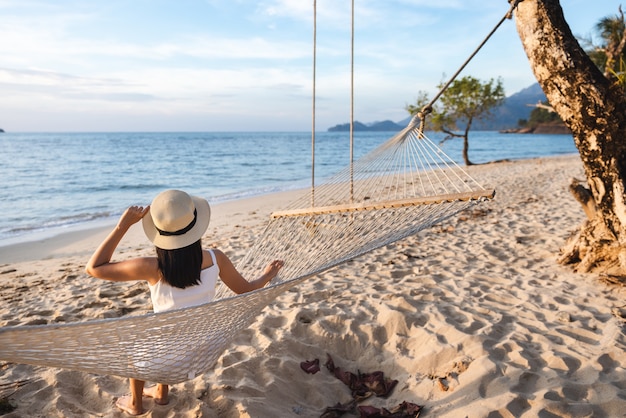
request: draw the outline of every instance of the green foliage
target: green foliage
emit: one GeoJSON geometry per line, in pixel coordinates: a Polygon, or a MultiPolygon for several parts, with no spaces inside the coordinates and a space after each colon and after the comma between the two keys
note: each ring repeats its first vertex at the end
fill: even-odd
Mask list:
{"type": "MultiPolygon", "coordinates": [[[[546,123],[550,123],[563,122],[559,116],[556,112],[552,112],[544,108],[535,107],[531,112],[526,126],[535,126],[539,124],[546,123]]],[[[542,103],[548,105],[548,102],[542,103]]]]}
{"type": "Polygon", "coordinates": [[[620,57],[619,68],[618,70],[612,69],[608,70],[613,76],[615,78],[615,82],[620,86],[626,91],[626,63],[623,57],[620,57]]]}
{"type": "MultiPolygon", "coordinates": [[[[468,155],[468,135],[472,122],[492,116],[491,111],[505,100],[505,95],[501,79],[496,81],[492,79],[484,83],[469,75],[452,82],[441,94],[439,104],[433,104],[431,115],[424,126],[436,131],[443,131],[446,135],[444,141],[454,137],[464,138],[463,157],[467,165],[471,165],[468,155]],[[461,129],[462,133],[454,132],[461,129]]],[[[428,95],[421,91],[415,105],[407,105],[406,110],[413,116],[421,112],[428,103],[428,95]]],[[[442,82],[438,87],[442,89],[446,86],[442,82]]]]}
{"type": "Polygon", "coordinates": [[[471,119],[487,116],[492,108],[500,104],[504,99],[504,91],[501,80],[494,84],[493,79],[486,83],[481,83],[481,81],[471,76],[467,76],[453,82],[442,95],[441,99],[444,113],[451,117],[471,119]]]}
{"type": "Polygon", "coordinates": [[[536,106],[531,112],[528,120],[524,119],[520,119],[518,122],[518,126],[522,128],[532,128],[536,127],[541,124],[562,124],[563,122],[559,115],[556,112],[548,110],[547,107],[550,107],[549,102],[545,101],[541,103],[546,107],[542,107],[536,106]]]}
{"type": "Polygon", "coordinates": [[[591,59],[605,75],[609,78],[617,85],[622,87],[626,94],[626,43],[622,43],[626,28],[626,24],[623,13],[620,6],[618,14],[601,18],[595,26],[595,30],[600,38],[600,43],[595,46],[592,40],[586,39],[582,40],[586,47],[586,51],[591,59]]]}
{"type": "MultiPolygon", "coordinates": [[[[440,97],[441,104],[433,105],[431,120],[431,129],[446,132],[458,130],[461,123],[465,123],[468,128],[472,121],[490,117],[492,109],[501,104],[505,97],[501,79],[488,81],[484,83],[471,76],[466,76],[451,83],[440,97]]],[[[406,110],[412,115],[417,114],[428,102],[428,95],[421,90],[415,105],[407,105],[406,110]]],[[[441,83],[438,87],[443,88],[445,84],[441,83]]]]}

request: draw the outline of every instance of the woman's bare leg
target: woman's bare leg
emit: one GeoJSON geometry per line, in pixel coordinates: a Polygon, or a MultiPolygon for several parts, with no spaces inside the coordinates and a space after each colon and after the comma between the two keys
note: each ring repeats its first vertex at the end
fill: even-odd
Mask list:
{"type": "Polygon", "coordinates": [[[143,389],[143,394],[154,399],[155,403],[159,405],[166,405],[169,403],[168,392],[169,394],[169,389],[168,385],[160,383],[156,385],[148,388],[143,389]]]}
{"type": "Polygon", "coordinates": [[[130,389],[131,393],[130,397],[128,396],[124,396],[120,397],[116,403],[117,407],[130,415],[139,415],[143,413],[143,408],[142,397],[144,384],[145,382],[141,380],[130,378],[130,389]]]}

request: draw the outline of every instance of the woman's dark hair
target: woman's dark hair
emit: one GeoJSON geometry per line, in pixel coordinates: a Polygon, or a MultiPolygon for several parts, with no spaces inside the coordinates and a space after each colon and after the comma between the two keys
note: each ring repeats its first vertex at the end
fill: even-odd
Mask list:
{"type": "Polygon", "coordinates": [[[201,242],[199,239],[198,241],[186,247],[172,250],[167,250],[156,247],[159,270],[162,274],[164,280],[171,286],[183,289],[191,286],[200,284],[201,280],[200,276],[203,256],[201,242]]]}

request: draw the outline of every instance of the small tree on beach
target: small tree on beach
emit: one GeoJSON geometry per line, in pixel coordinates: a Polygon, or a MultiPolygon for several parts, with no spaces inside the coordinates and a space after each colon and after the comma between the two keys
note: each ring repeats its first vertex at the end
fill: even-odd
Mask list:
{"type": "MultiPolygon", "coordinates": [[[[441,105],[432,109],[432,116],[429,122],[433,130],[442,132],[446,134],[442,142],[456,137],[463,138],[463,148],[462,155],[466,165],[473,165],[468,156],[469,144],[469,134],[473,121],[485,119],[492,116],[491,110],[501,104],[505,97],[502,81],[498,78],[497,82],[492,79],[484,83],[472,76],[466,76],[458,80],[453,81],[446,89],[441,96],[441,105]]],[[[427,101],[426,93],[420,92],[416,104],[406,106],[407,111],[412,115],[418,114],[427,101]]],[[[443,84],[437,87],[442,88],[443,84]]]]}
{"type": "MultiPolygon", "coordinates": [[[[560,262],[575,265],[577,270],[583,272],[600,272],[616,281],[625,282],[626,272],[626,97],[623,86],[608,74],[604,74],[583,49],[569,28],[558,0],[522,0],[514,12],[518,33],[532,69],[550,104],[572,132],[576,146],[580,154],[586,176],[586,185],[574,180],[569,188],[582,205],[588,218],[562,251],[560,262]]],[[[615,57],[623,56],[625,41],[615,44],[623,49],[613,51],[615,57]]]]}

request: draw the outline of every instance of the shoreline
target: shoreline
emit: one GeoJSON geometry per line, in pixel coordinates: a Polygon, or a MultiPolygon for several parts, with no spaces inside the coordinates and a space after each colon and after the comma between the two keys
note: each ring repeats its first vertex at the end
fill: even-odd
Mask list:
{"type": "MultiPolygon", "coordinates": [[[[121,213],[105,219],[97,219],[85,222],[69,225],[34,231],[21,235],[0,239],[0,265],[13,262],[29,261],[61,255],[54,248],[63,247],[77,241],[87,240],[91,235],[96,235],[102,240],[105,235],[102,231],[107,231],[115,225],[121,213]]],[[[214,203],[210,202],[212,208],[217,208],[223,205],[227,207],[231,206],[246,205],[253,207],[267,198],[271,200],[277,199],[283,205],[290,203],[289,198],[280,198],[281,195],[292,197],[307,193],[307,188],[290,188],[285,190],[249,195],[228,200],[219,200],[214,203]]],[[[535,157],[516,160],[506,160],[514,163],[518,162],[556,158],[567,158],[578,154],[560,154],[543,157],[535,157]]],[[[485,164],[476,164],[473,169],[485,164]]],[[[463,165],[463,169],[467,170],[469,168],[463,165]]],[[[280,210],[281,206],[273,209],[280,210]]]]}

